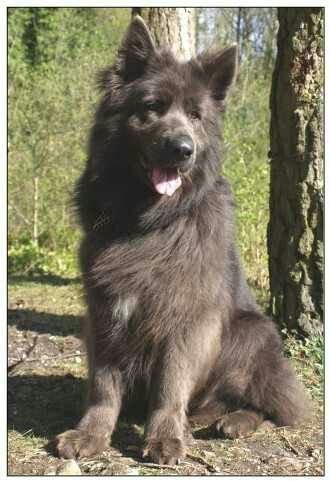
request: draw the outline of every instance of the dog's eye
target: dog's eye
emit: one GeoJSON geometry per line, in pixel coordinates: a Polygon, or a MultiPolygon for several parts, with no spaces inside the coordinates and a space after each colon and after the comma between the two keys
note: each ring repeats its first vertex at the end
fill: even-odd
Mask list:
{"type": "Polygon", "coordinates": [[[154,112],[158,112],[162,110],[164,107],[164,105],[162,101],[158,100],[153,100],[155,101],[148,101],[144,103],[144,106],[145,110],[154,112]]]}
{"type": "Polygon", "coordinates": [[[189,115],[190,115],[190,117],[194,120],[201,120],[201,115],[199,111],[195,110],[193,111],[191,111],[189,115]]]}

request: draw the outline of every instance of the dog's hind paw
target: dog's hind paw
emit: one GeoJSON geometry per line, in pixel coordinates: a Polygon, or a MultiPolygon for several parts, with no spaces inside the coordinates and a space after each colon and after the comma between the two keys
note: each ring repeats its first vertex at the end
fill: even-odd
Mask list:
{"type": "Polygon", "coordinates": [[[91,434],[83,430],[69,430],[55,437],[55,445],[57,454],[61,457],[67,459],[87,457],[104,451],[108,446],[108,438],[105,436],[91,434]]]}
{"type": "Polygon", "coordinates": [[[263,417],[255,412],[247,410],[240,410],[227,414],[217,421],[214,426],[216,434],[220,437],[235,439],[236,438],[243,437],[249,434],[254,432],[259,427],[263,420],[263,417]]]}

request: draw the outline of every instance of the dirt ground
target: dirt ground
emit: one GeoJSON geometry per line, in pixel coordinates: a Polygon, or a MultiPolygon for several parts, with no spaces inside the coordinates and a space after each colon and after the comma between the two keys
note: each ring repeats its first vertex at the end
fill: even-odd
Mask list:
{"type": "MultiPolygon", "coordinates": [[[[8,346],[9,361],[8,394],[8,475],[40,475],[61,473],[64,461],[55,457],[50,443],[55,435],[73,426],[78,420],[81,413],[86,389],[86,360],[83,346],[79,337],[84,310],[80,282],[75,280],[53,277],[46,279],[11,279],[9,285],[8,346]]],[[[266,426],[255,434],[239,440],[225,440],[215,439],[207,427],[194,428],[194,441],[185,460],[175,467],[162,467],[144,462],[141,456],[143,437],[143,426],[120,421],[109,450],[98,456],[77,461],[82,475],[167,475],[171,474],[182,475],[323,475],[323,421],[322,398],[314,396],[315,413],[311,422],[297,429],[283,427],[270,430],[266,426]]],[[[306,383],[320,383],[312,373],[304,379],[306,383]]]]}

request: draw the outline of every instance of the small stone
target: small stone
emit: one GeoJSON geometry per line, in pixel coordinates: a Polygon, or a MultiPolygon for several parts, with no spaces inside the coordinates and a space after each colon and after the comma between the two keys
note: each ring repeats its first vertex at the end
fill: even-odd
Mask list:
{"type": "Polygon", "coordinates": [[[202,455],[205,457],[213,458],[215,457],[215,453],[207,450],[202,450],[202,455]]]}
{"type": "Polygon", "coordinates": [[[280,459],[280,462],[284,467],[289,466],[293,466],[296,471],[302,470],[304,467],[305,466],[306,467],[310,464],[307,462],[305,463],[301,460],[297,459],[294,457],[282,457],[284,458],[280,459]]]}
{"type": "Polygon", "coordinates": [[[49,469],[46,469],[46,471],[44,473],[45,476],[52,476],[56,475],[56,470],[53,468],[49,469]]]}
{"type": "Polygon", "coordinates": [[[113,463],[109,466],[107,468],[102,474],[103,475],[128,475],[129,473],[130,468],[123,464],[114,462],[116,463],[113,463]]]}
{"type": "Polygon", "coordinates": [[[128,468],[127,475],[139,475],[139,468],[135,467],[137,468],[131,467],[133,468],[128,468]]]}
{"type": "Polygon", "coordinates": [[[81,475],[81,471],[78,464],[77,463],[74,459],[71,459],[66,461],[59,467],[57,471],[57,475],[81,475]]]}
{"type": "Polygon", "coordinates": [[[257,432],[270,432],[275,428],[275,424],[272,422],[268,420],[266,420],[258,427],[257,432]]]}

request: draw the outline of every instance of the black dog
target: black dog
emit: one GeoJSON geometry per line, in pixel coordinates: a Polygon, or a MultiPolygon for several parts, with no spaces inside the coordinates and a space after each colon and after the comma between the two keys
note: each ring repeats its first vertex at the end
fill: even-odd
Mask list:
{"type": "Polygon", "coordinates": [[[227,181],[218,173],[221,166],[221,140],[218,121],[225,97],[236,73],[236,47],[202,55],[185,63],[177,60],[169,50],[157,50],[143,21],[137,17],[133,21],[123,42],[115,65],[102,74],[101,85],[104,93],[91,135],[89,160],[78,185],[77,202],[85,234],[80,254],[88,305],[89,400],[86,412],[76,429],[57,436],[57,451],[63,457],[87,456],[106,449],[121,410],[130,402],[137,409],[147,407],[145,454],[159,464],[176,463],[185,453],[185,441],[190,434],[188,420],[209,417],[219,435],[236,437],[255,430],[266,417],[281,425],[293,425],[302,415],[306,397],[286,359],[282,355],[280,338],[273,323],[261,315],[247,287],[234,243],[232,197],[227,181]]]}

